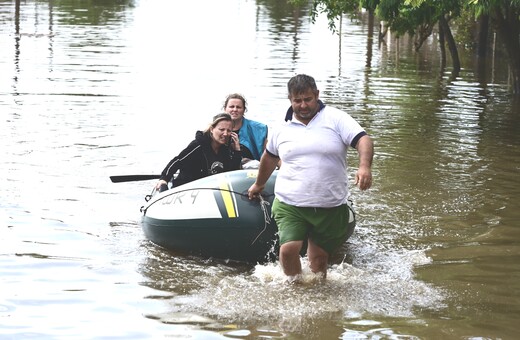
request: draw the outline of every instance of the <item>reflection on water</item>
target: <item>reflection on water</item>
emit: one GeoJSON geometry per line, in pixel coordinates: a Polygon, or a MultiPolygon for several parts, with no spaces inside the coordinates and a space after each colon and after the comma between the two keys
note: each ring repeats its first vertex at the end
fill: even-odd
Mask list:
{"type": "MultiPolygon", "coordinates": [[[[296,10],[283,1],[205,1],[198,3],[161,1],[132,1],[76,2],[0,1],[0,43],[0,72],[5,78],[0,84],[1,183],[0,236],[0,300],[1,332],[15,337],[98,337],[143,338],[187,335],[192,338],[264,338],[443,337],[511,338],[515,335],[520,275],[518,222],[520,105],[508,95],[506,73],[501,64],[476,74],[470,55],[461,55],[464,67],[454,80],[449,69],[440,68],[434,38],[417,55],[406,39],[367,44],[366,17],[342,21],[342,39],[328,31],[325,17],[311,25],[305,8],[296,10]],[[220,108],[227,93],[243,92],[249,101],[248,117],[274,125],[280,122],[288,105],[285,92],[286,81],[298,71],[315,75],[323,101],[352,113],[375,139],[374,186],[368,193],[351,190],[359,223],[342,256],[335,260],[324,283],[308,273],[303,285],[287,286],[276,262],[264,266],[182,256],[159,248],[146,241],[139,226],[139,209],[153,182],[111,184],[109,175],[157,173],[220,108]]],[[[349,163],[356,168],[355,152],[349,154],[349,163]]]]}

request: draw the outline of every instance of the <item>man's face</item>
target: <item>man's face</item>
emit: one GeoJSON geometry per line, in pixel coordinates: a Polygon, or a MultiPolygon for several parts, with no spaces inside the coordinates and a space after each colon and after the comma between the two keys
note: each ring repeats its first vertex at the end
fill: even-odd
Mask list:
{"type": "Polygon", "coordinates": [[[318,98],[319,100],[319,91],[314,92],[312,89],[309,89],[304,92],[299,94],[293,94],[289,97],[291,104],[292,108],[297,119],[303,122],[307,122],[311,120],[318,111],[319,109],[318,98]]]}

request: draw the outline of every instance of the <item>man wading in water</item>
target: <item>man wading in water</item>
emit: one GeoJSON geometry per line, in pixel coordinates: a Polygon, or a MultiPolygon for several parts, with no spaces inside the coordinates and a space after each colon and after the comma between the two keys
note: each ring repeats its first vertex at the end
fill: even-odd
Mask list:
{"type": "Polygon", "coordinates": [[[262,156],[256,181],[249,189],[249,198],[253,199],[261,193],[267,181],[281,159],[282,164],[277,176],[272,213],[279,229],[280,249],[280,261],[284,274],[288,276],[288,282],[298,282],[301,277],[302,268],[300,258],[300,252],[306,239],[308,243],[307,254],[312,272],[319,273],[326,277],[329,258],[347,239],[353,232],[355,222],[349,223],[349,217],[353,212],[348,204],[347,148],[351,147],[356,148],[359,156],[359,168],[355,176],[355,183],[362,190],[368,190],[372,184],[371,168],[373,156],[373,144],[371,139],[360,125],[348,114],[335,108],[325,105],[319,99],[319,93],[314,79],[308,75],[300,74],[290,79],[288,83],[288,97],[292,105],[287,112],[285,125],[273,131],[262,156]]]}

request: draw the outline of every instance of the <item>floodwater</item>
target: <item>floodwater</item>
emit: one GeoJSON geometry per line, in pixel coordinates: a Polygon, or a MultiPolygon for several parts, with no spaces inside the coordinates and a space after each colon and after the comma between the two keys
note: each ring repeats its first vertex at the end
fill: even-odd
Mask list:
{"type": "MultiPolygon", "coordinates": [[[[497,48],[482,74],[470,56],[461,51],[463,68],[456,79],[439,65],[437,43],[433,37],[418,54],[407,39],[368,40],[366,18],[342,19],[340,36],[331,33],[323,16],[312,25],[305,9],[295,10],[282,1],[210,0],[196,1],[21,1],[0,1],[0,137],[2,141],[0,171],[0,338],[156,339],[160,338],[233,339],[516,339],[520,314],[520,103],[508,93],[507,66],[497,48]],[[324,284],[307,275],[304,285],[285,285],[277,262],[259,265],[183,256],[160,249],[145,239],[139,224],[139,209],[155,182],[110,183],[109,175],[158,173],[221,108],[225,95],[241,91],[249,101],[247,116],[273,126],[283,118],[288,105],[284,87],[291,76],[302,71],[316,77],[323,101],[350,112],[375,139],[374,186],[367,192],[351,189],[359,223],[341,258],[335,259],[324,284]]],[[[348,160],[355,169],[356,153],[348,160]]]]}

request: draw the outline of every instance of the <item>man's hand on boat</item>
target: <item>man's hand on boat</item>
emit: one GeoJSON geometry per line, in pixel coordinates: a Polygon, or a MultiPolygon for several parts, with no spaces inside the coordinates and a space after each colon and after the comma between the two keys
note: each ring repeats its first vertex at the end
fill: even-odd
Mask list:
{"type": "Polygon", "coordinates": [[[265,184],[263,185],[259,185],[255,182],[248,190],[248,196],[250,200],[257,199],[259,198],[261,193],[264,189],[265,188],[265,184]]]}

